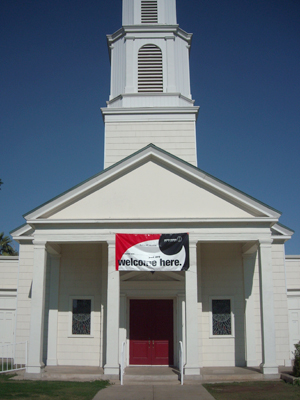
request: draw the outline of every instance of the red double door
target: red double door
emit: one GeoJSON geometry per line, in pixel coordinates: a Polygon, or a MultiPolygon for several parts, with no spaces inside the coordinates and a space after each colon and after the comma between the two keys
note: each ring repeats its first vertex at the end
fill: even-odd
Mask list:
{"type": "Polygon", "coordinates": [[[130,300],[130,365],[173,365],[173,300],[130,300]]]}

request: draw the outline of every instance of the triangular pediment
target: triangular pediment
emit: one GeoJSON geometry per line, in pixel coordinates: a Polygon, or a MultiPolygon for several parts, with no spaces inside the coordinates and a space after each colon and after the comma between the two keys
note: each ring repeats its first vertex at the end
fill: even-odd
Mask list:
{"type": "Polygon", "coordinates": [[[278,218],[281,214],[273,209],[191,165],[152,145],[145,148],[111,167],[96,176],[27,214],[25,218],[30,221],[42,219],[52,221],[129,220],[172,219],[246,219],[260,217],[278,218]]]}
{"type": "Polygon", "coordinates": [[[202,187],[152,161],[149,161],[135,169],[89,194],[49,216],[50,219],[121,219],[172,218],[247,218],[252,216],[250,213],[202,187]]]}

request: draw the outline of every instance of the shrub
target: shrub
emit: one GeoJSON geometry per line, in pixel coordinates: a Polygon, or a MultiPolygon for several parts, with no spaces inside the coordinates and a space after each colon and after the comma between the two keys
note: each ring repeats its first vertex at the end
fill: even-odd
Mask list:
{"type": "Polygon", "coordinates": [[[293,346],[295,346],[294,357],[293,375],[296,377],[300,377],[300,342],[298,342],[298,343],[293,346]]]}

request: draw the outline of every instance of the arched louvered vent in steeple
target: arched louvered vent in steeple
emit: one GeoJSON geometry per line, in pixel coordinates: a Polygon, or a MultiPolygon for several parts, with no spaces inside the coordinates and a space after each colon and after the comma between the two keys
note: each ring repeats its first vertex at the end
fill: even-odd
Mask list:
{"type": "Polygon", "coordinates": [[[161,49],[155,45],[151,44],[148,44],[141,47],[138,54],[138,92],[163,92],[163,75],[162,54],[161,49]]]}
{"type": "Polygon", "coordinates": [[[157,0],[156,1],[146,0],[141,0],[141,22],[143,23],[150,24],[157,23],[158,21],[158,15],[157,0]]]}

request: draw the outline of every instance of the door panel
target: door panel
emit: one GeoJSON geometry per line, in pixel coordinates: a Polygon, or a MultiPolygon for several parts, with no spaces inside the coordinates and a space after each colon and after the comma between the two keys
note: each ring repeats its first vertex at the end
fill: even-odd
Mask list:
{"type": "Polygon", "coordinates": [[[173,300],[130,300],[130,364],[135,365],[173,365],[173,300]]]}
{"type": "Polygon", "coordinates": [[[156,340],[154,343],[152,351],[152,364],[155,365],[169,365],[169,343],[166,339],[166,341],[162,341],[156,340]]]}
{"type": "Polygon", "coordinates": [[[141,365],[151,365],[151,346],[149,345],[149,341],[134,340],[133,342],[131,354],[131,358],[134,360],[134,364],[141,365]]]}

